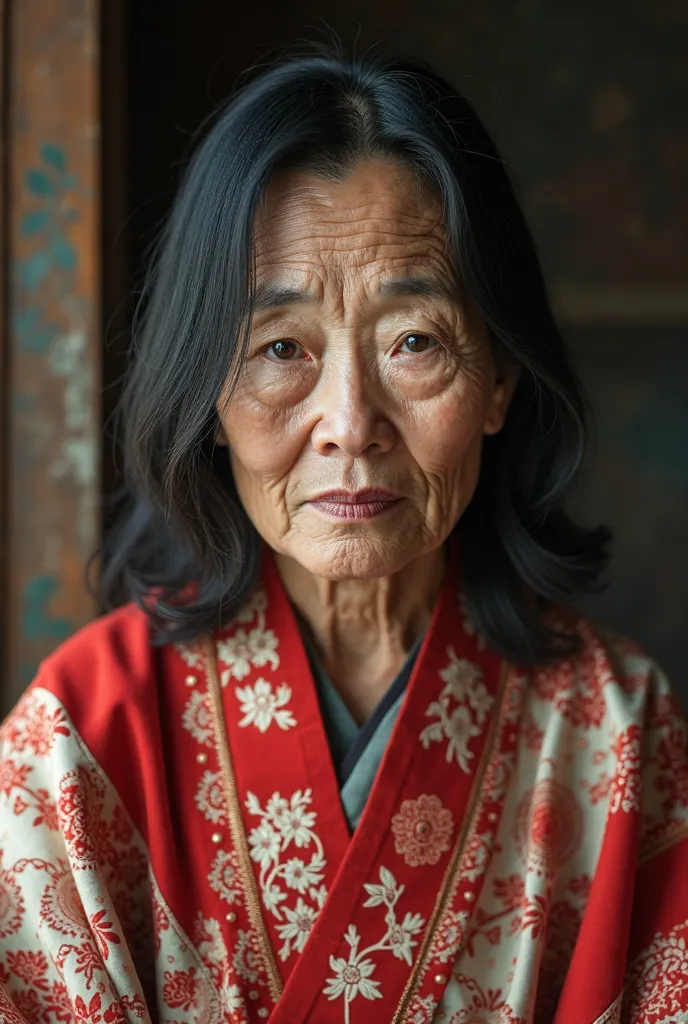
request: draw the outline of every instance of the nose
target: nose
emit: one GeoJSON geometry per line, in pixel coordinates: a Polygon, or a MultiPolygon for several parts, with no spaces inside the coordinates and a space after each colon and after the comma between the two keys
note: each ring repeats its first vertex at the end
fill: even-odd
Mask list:
{"type": "Polygon", "coordinates": [[[385,415],[382,406],[380,385],[361,360],[353,357],[344,361],[338,361],[329,368],[318,389],[317,421],[311,435],[313,447],[321,455],[331,455],[340,452],[351,458],[366,454],[383,454],[391,449],[394,443],[395,432],[392,424],[385,415]]]}

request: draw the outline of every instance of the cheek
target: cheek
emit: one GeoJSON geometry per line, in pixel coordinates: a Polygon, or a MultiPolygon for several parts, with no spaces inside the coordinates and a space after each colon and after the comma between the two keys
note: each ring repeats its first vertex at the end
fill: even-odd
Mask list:
{"type": "Polygon", "coordinates": [[[224,432],[230,448],[230,457],[236,478],[239,473],[256,481],[272,485],[279,481],[294,463],[303,447],[306,433],[299,417],[293,409],[286,411],[257,401],[253,398],[237,393],[223,418],[224,432]]]}
{"type": "Polygon", "coordinates": [[[430,474],[455,476],[470,468],[480,457],[483,427],[487,410],[487,400],[481,391],[458,384],[433,401],[410,407],[411,414],[406,443],[413,458],[424,471],[430,474]]]}

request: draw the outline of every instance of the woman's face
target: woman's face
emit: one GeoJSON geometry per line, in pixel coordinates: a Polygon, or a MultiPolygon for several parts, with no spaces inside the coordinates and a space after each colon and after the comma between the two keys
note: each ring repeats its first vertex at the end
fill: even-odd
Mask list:
{"type": "Polygon", "coordinates": [[[431,192],[422,190],[412,172],[386,162],[360,162],[344,181],[334,183],[303,172],[284,173],[270,184],[256,221],[256,308],[251,327],[248,357],[230,401],[218,400],[219,441],[228,443],[235,485],[248,515],[268,545],[316,574],[333,580],[391,575],[444,542],[472,497],[479,475],[483,436],[501,429],[514,382],[498,373],[481,317],[467,297],[461,299],[443,228],[441,203],[431,192]],[[389,494],[359,501],[372,488],[389,494]],[[326,499],[316,500],[329,492],[348,492],[326,499]]]}

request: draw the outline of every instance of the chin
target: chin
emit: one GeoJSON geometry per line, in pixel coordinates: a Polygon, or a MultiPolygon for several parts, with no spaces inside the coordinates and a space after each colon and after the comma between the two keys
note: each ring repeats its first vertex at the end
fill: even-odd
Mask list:
{"type": "Polygon", "coordinates": [[[316,576],[334,581],[353,579],[370,579],[386,577],[402,570],[417,557],[425,552],[418,543],[420,537],[415,537],[416,543],[410,545],[392,537],[386,538],[341,537],[324,540],[320,538],[309,544],[300,545],[288,554],[316,576]]]}

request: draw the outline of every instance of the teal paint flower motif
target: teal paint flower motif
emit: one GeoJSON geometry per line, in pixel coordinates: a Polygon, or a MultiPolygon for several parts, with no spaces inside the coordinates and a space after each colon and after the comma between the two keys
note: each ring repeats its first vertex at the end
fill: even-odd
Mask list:
{"type": "Polygon", "coordinates": [[[36,204],[25,213],[20,222],[20,236],[33,242],[33,250],[16,264],[16,276],[20,293],[19,309],[14,319],[14,328],[22,350],[44,353],[55,338],[64,327],[49,320],[45,313],[46,293],[57,300],[58,308],[66,302],[75,302],[75,275],[78,265],[78,251],[69,239],[69,227],[79,219],[79,210],[75,204],[78,181],[75,175],[69,173],[67,155],[60,146],[46,142],[40,149],[40,166],[28,168],[24,175],[24,187],[36,204]]]}

